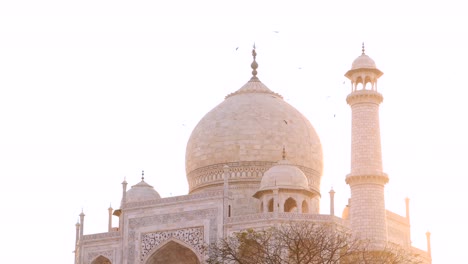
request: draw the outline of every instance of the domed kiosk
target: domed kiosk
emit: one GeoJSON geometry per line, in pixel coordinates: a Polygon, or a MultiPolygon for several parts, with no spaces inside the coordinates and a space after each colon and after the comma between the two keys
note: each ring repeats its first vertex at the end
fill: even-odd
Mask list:
{"type": "Polygon", "coordinates": [[[344,75],[351,80],[352,84],[352,92],[359,90],[358,86],[361,85],[363,90],[366,90],[366,86],[369,82],[371,86],[369,90],[377,91],[377,80],[384,74],[376,66],[376,64],[372,58],[365,54],[364,42],[362,45],[362,54],[353,61],[351,69],[344,75]]]}
{"type": "Polygon", "coordinates": [[[266,172],[262,178],[259,189],[253,196],[261,201],[260,208],[260,212],[280,212],[319,213],[315,204],[311,201],[317,194],[310,190],[308,180],[304,173],[298,168],[290,163],[286,158],[285,150],[283,148],[283,159],[278,162],[266,172]],[[314,206],[312,209],[310,205],[314,206]]]}
{"type": "Polygon", "coordinates": [[[236,198],[242,208],[236,212],[249,211],[249,203],[257,201],[251,197],[258,190],[263,174],[280,159],[281,149],[285,146],[288,150],[290,163],[304,172],[308,180],[310,190],[316,193],[318,203],[322,170],[322,147],[318,136],[311,124],[299,111],[283,100],[282,96],[272,91],[257,78],[257,70],[256,53],[253,49],[252,78],[237,91],[226,96],[225,100],[209,112],[202,118],[194,129],[187,144],[186,153],[186,170],[190,193],[198,193],[206,191],[223,190],[223,166],[227,165],[230,169],[229,178],[229,185],[236,198]]]}
{"type": "Polygon", "coordinates": [[[158,192],[150,185],[144,181],[144,172],[142,172],[142,177],[140,182],[135,185],[132,186],[126,193],[126,203],[129,203],[138,202],[156,199],[160,199],[161,198],[158,192]]]}

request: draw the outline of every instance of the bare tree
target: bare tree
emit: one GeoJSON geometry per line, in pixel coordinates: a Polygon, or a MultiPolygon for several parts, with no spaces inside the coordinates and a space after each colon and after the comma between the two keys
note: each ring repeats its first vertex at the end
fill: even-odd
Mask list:
{"type": "Polygon", "coordinates": [[[212,264],[324,264],[404,264],[413,264],[422,263],[417,257],[408,252],[408,250],[391,244],[381,250],[371,250],[368,242],[355,239],[346,231],[333,224],[317,224],[305,222],[296,222],[275,227],[259,230],[248,229],[234,234],[208,247],[208,258],[207,263],[212,264]]]}
{"type": "Polygon", "coordinates": [[[399,245],[391,243],[387,243],[387,245],[383,249],[377,250],[370,247],[366,247],[362,250],[349,255],[347,259],[343,264],[351,263],[368,264],[420,264],[425,263],[422,257],[412,252],[410,248],[405,248],[399,245]]]}

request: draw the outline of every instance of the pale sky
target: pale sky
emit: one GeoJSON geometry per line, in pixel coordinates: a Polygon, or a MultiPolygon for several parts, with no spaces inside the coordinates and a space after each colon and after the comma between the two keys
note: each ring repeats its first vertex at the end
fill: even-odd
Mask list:
{"type": "Polygon", "coordinates": [[[131,186],[139,182],[143,169],[147,181],[164,197],[186,194],[188,189],[185,174],[185,146],[192,130],[199,120],[228,94],[237,90],[250,79],[251,48],[255,41],[257,48],[258,78],[272,90],[279,93],[310,120],[321,139],[324,155],[321,213],[329,214],[329,191],[332,186],[336,192],[336,211],[340,216],[350,194],[344,178],[350,169],[350,109],[345,100],[351,86],[344,76],[354,59],[361,54],[361,43],[365,41],[366,51],[384,74],[379,80],[379,91],[385,96],[380,111],[384,171],[391,177],[385,193],[387,209],[405,215],[405,196],[411,198],[412,245],[426,250],[426,230],[432,233],[433,264],[458,263],[466,259],[466,191],[468,135],[467,117],[468,21],[465,5],[460,1],[309,1],[129,1],[5,0],[0,2],[0,173],[3,189],[0,193],[0,263],[73,263],[75,224],[82,209],[85,214],[85,234],[107,231],[107,209],[110,203],[115,210],[119,207],[124,176],[131,186]]]}

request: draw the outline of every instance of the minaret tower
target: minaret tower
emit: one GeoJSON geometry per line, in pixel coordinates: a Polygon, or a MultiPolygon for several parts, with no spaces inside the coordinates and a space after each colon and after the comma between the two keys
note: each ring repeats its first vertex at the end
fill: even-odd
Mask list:
{"type": "Polygon", "coordinates": [[[364,43],[362,49],[362,54],[353,62],[352,67],[345,75],[351,82],[351,92],[346,99],[352,110],[352,135],[351,158],[351,171],[346,178],[346,183],[350,185],[351,191],[350,224],[352,231],[358,238],[371,240],[372,245],[383,245],[387,240],[387,229],[384,193],[384,187],[388,180],[388,176],[383,172],[379,120],[379,104],[383,101],[383,97],[377,90],[377,80],[383,73],[377,69],[374,61],[365,54],[364,43]]]}

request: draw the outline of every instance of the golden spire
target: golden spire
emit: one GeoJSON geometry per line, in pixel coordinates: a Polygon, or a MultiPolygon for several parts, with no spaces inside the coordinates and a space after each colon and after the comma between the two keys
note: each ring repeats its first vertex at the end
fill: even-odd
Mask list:
{"type": "Polygon", "coordinates": [[[366,54],[365,53],[365,46],[363,41],[362,46],[362,55],[366,54]]]}

